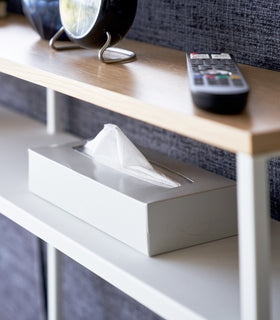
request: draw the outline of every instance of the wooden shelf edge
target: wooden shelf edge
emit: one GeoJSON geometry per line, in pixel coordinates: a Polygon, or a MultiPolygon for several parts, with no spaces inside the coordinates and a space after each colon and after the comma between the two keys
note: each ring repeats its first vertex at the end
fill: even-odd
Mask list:
{"type": "Polygon", "coordinates": [[[130,40],[124,40],[120,45],[128,49],[137,51],[138,61],[125,65],[105,65],[98,61],[95,53],[89,50],[82,50],[74,52],[55,52],[50,49],[46,41],[40,41],[38,36],[28,25],[24,17],[11,15],[10,17],[1,21],[0,38],[3,42],[4,48],[0,53],[0,71],[41,86],[47,87],[67,95],[98,106],[202,142],[235,153],[241,152],[253,155],[276,150],[280,147],[280,121],[276,120],[280,117],[280,111],[276,106],[280,99],[279,94],[271,97],[280,75],[276,72],[242,65],[241,68],[252,89],[250,94],[249,105],[243,114],[234,116],[224,116],[211,114],[200,110],[194,107],[189,91],[187,73],[184,53],[176,50],[146,44],[130,40]],[[255,108],[259,116],[254,115],[255,108]]]}

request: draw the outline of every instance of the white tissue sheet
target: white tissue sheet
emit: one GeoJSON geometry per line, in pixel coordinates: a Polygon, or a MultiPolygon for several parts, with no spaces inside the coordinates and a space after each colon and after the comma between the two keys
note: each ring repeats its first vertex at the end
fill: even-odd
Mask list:
{"type": "Polygon", "coordinates": [[[150,183],[163,187],[172,188],[180,186],[181,184],[169,178],[162,173],[157,171],[153,167],[140,151],[137,148],[127,137],[121,130],[119,127],[113,124],[105,124],[104,127],[95,138],[87,142],[84,146],[82,151],[88,155],[94,160],[121,172],[150,183]]]}

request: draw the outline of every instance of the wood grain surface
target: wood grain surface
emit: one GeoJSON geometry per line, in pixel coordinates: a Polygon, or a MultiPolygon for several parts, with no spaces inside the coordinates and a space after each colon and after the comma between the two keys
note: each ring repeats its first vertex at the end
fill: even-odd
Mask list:
{"type": "Polygon", "coordinates": [[[244,112],[239,115],[217,115],[197,109],[193,104],[189,90],[186,64],[184,52],[147,44],[130,40],[123,40],[118,46],[137,52],[137,59],[134,63],[107,65],[100,62],[97,58],[97,51],[83,49],[63,51],[55,51],[50,48],[47,41],[41,40],[36,32],[32,30],[23,16],[11,15],[7,18],[0,20],[0,39],[1,43],[0,58],[0,71],[5,73],[57,91],[93,104],[128,116],[229,151],[256,154],[280,150],[280,73],[250,66],[239,65],[251,89],[248,103],[244,112]]]}

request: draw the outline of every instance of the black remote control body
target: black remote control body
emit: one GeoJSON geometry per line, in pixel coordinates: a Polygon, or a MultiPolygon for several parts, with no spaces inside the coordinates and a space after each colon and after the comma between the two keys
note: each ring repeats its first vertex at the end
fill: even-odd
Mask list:
{"type": "Polygon", "coordinates": [[[231,114],[240,113],[245,107],[249,91],[249,87],[242,74],[232,55],[227,53],[214,53],[212,54],[186,53],[190,89],[194,103],[200,108],[206,110],[217,113],[226,114],[231,114]]]}

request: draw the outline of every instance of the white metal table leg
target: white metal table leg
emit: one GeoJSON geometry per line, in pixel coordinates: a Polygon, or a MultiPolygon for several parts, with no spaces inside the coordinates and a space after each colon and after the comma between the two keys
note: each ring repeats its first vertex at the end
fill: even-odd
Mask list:
{"type": "Polygon", "coordinates": [[[270,264],[270,220],[269,199],[267,169],[266,164],[267,156],[252,156],[245,154],[237,154],[238,204],[239,251],[241,310],[241,320],[270,320],[270,288],[269,284],[270,264]]]}
{"type": "MultiPolygon", "coordinates": [[[[62,320],[62,297],[61,268],[61,253],[48,243],[47,248],[47,269],[48,279],[47,283],[48,309],[48,320],[62,320]]],[[[46,91],[47,99],[46,97],[47,120],[47,131],[49,134],[53,134],[57,132],[62,131],[61,112],[61,105],[60,101],[61,95],[53,90],[47,88],[46,91]]]]}
{"type": "Polygon", "coordinates": [[[61,94],[60,94],[53,90],[47,88],[46,91],[46,101],[47,121],[47,131],[49,134],[53,134],[57,132],[61,132],[63,128],[61,118],[61,94]]]}
{"type": "Polygon", "coordinates": [[[62,302],[61,271],[61,253],[52,246],[48,244],[47,249],[48,273],[47,271],[48,277],[47,285],[48,291],[48,320],[58,320],[62,319],[62,302]]]}

